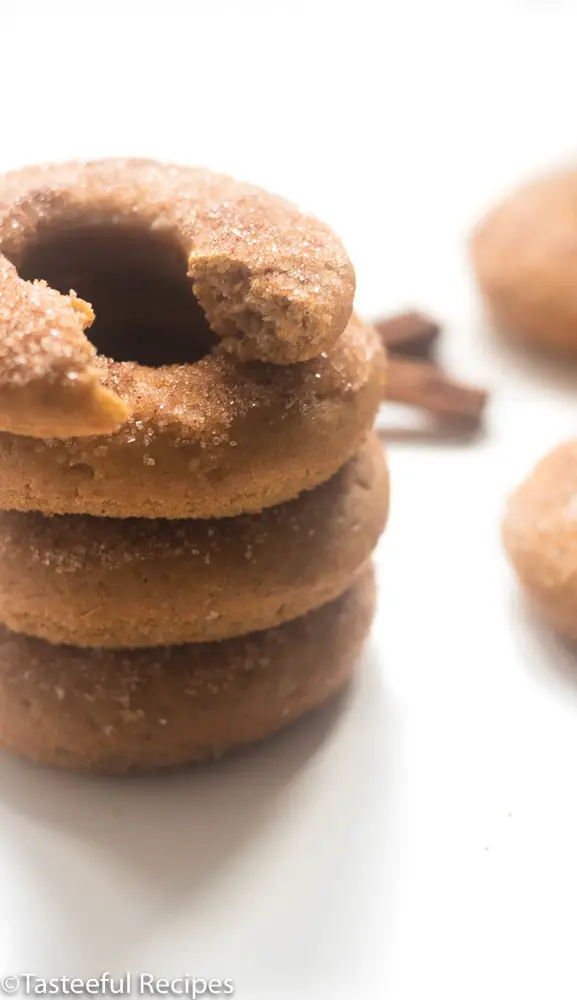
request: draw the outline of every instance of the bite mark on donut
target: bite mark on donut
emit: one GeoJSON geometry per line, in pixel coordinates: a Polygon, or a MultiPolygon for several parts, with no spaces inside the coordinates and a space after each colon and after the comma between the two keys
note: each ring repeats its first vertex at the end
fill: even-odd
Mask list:
{"type": "Polygon", "coordinates": [[[311,357],[316,356],[319,319],[311,310],[307,295],[300,302],[293,288],[290,295],[282,293],[282,271],[274,272],[268,269],[254,273],[246,264],[227,256],[213,256],[191,260],[189,274],[193,284],[193,291],[204,311],[212,329],[221,337],[223,347],[242,361],[258,360],[269,362],[273,357],[276,363],[289,364],[299,362],[306,358],[308,343],[311,357]]]}

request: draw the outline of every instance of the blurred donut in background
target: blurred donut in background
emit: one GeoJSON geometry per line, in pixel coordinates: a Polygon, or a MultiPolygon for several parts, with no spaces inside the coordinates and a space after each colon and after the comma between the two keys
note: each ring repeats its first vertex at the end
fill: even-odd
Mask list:
{"type": "Polygon", "coordinates": [[[577,639],[577,440],[572,440],[557,447],[540,461],[525,482],[520,485],[510,498],[503,525],[504,544],[511,562],[522,585],[533,603],[555,629],[577,639]]]}
{"type": "Polygon", "coordinates": [[[491,317],[499,329],[514,339],[539,347],[559,352],[577,352],[577,167],[542,176],[520,187],[484,217],[473,232],[470,243],[470,254],[477,281],[491,317]]]}

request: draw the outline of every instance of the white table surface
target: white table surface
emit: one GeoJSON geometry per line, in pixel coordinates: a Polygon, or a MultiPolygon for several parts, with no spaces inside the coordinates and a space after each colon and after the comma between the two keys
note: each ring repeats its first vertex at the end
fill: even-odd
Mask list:
{"type": "Polygon", "coordinates": [[[577,154],[577,5],[553,2],[399,3],[128,3],[0,4],[0,170],[40,160],[129,153],[207,164],[276,189],[327,219],[342,234],[358,270],[358,308],[368,315],[417,304],[446,322],[445,358],[455,372],[494,388],[487,434],[474,445],[445,442],[393,407],[383,413],[393,482],[393,515],[377,555],[380,583],[379,611],[358,685],[344,700],[264,746],[212,767],[162,779],[119,782],[53,774],[0,757],[0,974],[93,976],[105,971],[233,978],[240,1000],[340,1000],[351,996],[405,1000],[573,1000],[577,995],[575,940],[577,928],[577,658],[525,609],[500,550],[499,523],[505,495],[544,451],[574,432],[577,422],[577,372],[509,353],[485,330],[465,265],[463,241],[474,218],[523,174],[577,154]]]}

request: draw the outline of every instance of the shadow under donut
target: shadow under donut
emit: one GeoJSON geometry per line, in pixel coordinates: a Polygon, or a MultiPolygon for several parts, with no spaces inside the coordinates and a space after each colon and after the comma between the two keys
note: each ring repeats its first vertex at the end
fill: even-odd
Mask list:
{"type": "Polygon", "coordinates": [[[392,734],[390,713],[369,649],[360,678],[329,704],[260,744],[210,765],[200,765],[168,775],[118,780],[85,777],[39,769],[6,756],[0,757],[0,813],[2,837],[9,838],[5,873],[0,869],[6,911],[11,913],[7,939],[12,962],[37,974],[90,976],[106,968],[118,975],[129,968],[157,967],[158,976],[177,975],[215,963],[210,974],[234,976],[247,987],[256,955],[246,948],[256,926],[267,928],[267,945],[260,948],[260,964],[293,968],[295,946],[313,976],[340,948],[345,966],[346,951],[362,946],[379,958],[364,920],[379,874],[389,880],[395,864],[390,845],[393,788],[390,755],[385,752],[392,734]],[[297,923],[293,939],[289,943],[278,930],[288,917],[297,923]],[[323,916],[329,903],[337,912],[334,930],[328,933],[323,916]]]}

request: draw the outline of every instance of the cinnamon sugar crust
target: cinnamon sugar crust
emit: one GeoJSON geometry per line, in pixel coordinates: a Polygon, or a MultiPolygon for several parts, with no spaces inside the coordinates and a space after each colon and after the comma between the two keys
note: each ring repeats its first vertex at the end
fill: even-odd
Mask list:
{"type": "Polygon", "coordinates": [[[95,363],[96,350],[84,334],[94,319],[91,307],[73,293],[65,297],[41,281],[27,282],[20,279],[14,267],[0,255],[0,428],[34,436],[44,433],[60,437],[113,431],[130,414],[127,406],[115,393],[101,386],[100,373],[95,363]]]}
{"type": "Polygon", "coordinates": [[[132,414],[114,434],[80,438],[42,440],[0,432],[0,508],[127,517],[203,518],[233,516],[281,503],[327,480],[355,453],[373,422],[382,399],[385,374],[384,353],[376,331],[354,316],[332,350],[308,362],[288,366],[242,363],[228,352],[211,353],[192,365],[149,367],[95,358],[104,388],[111,388],[132,414]]]}
{"type": "MultiPolygon", "coordinates": [[[[355,282],[353,268],[339,240],[327,226],[282,199],[253,186],[201,169],[166,165],[147,160],[119,159],[28,168],[0,177],[0,429],[38,437],[66,437],[108,433],[128,417],[127,404],[116,397],[114,386],[102,389],[94,365],[94,352],[84,335],[93,315],[90,304],[69,294],[81,290],[63,286],[59,292],[38,280],[27,280],[31,259],[51,259],[50,247],[81,231],[93,239],[110,229],[139,235],[141,241],[163,241],[168,259],[179,258],[183,277],[188,273],[190,300],[198,303],[224,351],[241,360],[290,364],[308,360],[332,348],[351,316],[355,282]]],[[[98,302],[93,303],[98,320],[98,302]]]]}

